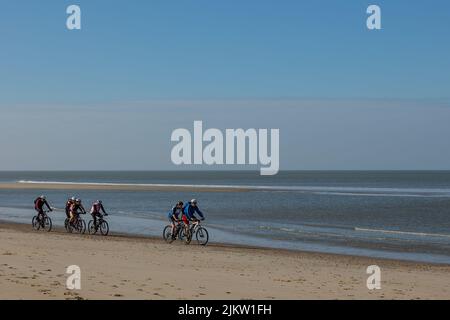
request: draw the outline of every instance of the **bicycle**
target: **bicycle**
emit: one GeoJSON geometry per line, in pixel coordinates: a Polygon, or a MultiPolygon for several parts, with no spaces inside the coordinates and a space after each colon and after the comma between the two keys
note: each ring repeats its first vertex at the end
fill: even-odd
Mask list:
{"type": "Polygon", "coordinates": [[[100,216],[96,219],[97,223],[94,223],[94,220],[90,220],[88,224],[88,228],[89,234],[96,234],[99,229],[100,229],[100,231],[103,236],[107,236],[109,232],[109,225],[107,221],[103,219],[104,215],[98,215],[100,216]]]}
{"type": "Polygon", "coordinates": [[[163,238],[166,242],[171,243],[177,239],[177,238],[182,241],[184,240],[186,244],[189,244],[188,239],[189,239],[186,235],[186,229],[187,229],[182,222],[178,222],[175,228],[174,236],[173,237],[172,230],[172,226],[171,224],[166,226],[163,231],[163,238]]]}
{"type": "Polygon", "coordinates": [[[191,224],[187,235],[187,243],[190,243],[194,235],[196,239],[198,244],[204,246],[208,243],[209,239],[209,234],[206,228],[200,225],[200,220],[195,219],[191,224]]]}
{"type": "Polygon", "coordinates": [[[32,220],[32,226],[35,230],[39,230],[41,229],[45,231],[50,232],[52,229],[52,221],[50,217],[46,214],[50,211],[46,211],[44,210],[42,215],[39,217],[40,215],[39,214],[33,217],[32,220]]]}
{"type": "Polygon", "coordinates": [[[77,233],[84,234],[86,230],[86,225],[85,221],[81,218],[80,213],[78,213],[74,222],[70,223],[71,222],[67,221],[67,225],[66,229],[68,233],[73,233],[74,229],[77,233]]]}

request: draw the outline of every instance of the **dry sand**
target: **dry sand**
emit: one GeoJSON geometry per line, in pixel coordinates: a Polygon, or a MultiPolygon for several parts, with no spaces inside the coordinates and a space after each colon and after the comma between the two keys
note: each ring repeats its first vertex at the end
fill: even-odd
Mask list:
{"type": "Polygon", "coordinates": [[[450,266],[406,262],[378,259],[266,249],[213,245],[202,247],[197,245],[167,244],[158,239],[117,236],[98,236],[67,234],[61,230],[48,233],[32,231],[30,226],[24,225],[0,223],[0,299],[450,299],[450,266]],[[366,286],[366,267],[373,264],[379,265],[382,272],[382,290],[369,291],[366,286]],[[81,290],[69,291],[66,287],[66,268],[70,265],[78,265],[81,269],[81,290]]]}

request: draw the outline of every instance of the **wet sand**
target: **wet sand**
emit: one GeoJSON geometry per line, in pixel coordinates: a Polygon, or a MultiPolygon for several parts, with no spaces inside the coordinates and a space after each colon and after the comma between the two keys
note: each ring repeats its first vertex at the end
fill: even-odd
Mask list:
{"type": "Polygon", "coordinates": [[[338,255],[299,252],[295,251],[214,245],[203,247],[193,244],[187,246],[180,243],[168,244],[159,239],[125,236],[98,236],[67,234],[62,230],[56,230],[49,233],[33,231],[29,225],[0,223],[0,299],[450,299],[450,266],[338,255]],[[65,269],[70,265],[78,265],[81,269],[81,290],[67,290],[65,269]],[[367,278],[366,267],[375,264],[381,268],[381,290],[368,290],[366,284],[367,278]]]}

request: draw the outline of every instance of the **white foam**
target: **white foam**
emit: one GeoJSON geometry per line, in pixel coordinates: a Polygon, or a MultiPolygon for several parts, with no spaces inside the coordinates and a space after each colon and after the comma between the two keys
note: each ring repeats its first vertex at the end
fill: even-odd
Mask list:
{"type": "Polygon", "coordinates": [[[281,191],[294,192],[292,191],[324,194],[350,196],[372,196],[395,197],[450,197],[450,188],[391,188],[369,187],[345,187],[309,186],[266,186],[244,185],[228,185],[184,184],[163,184],[117,183],[83,182],[38,181],[28,180],[21,180],[17,183],[24,184],[49,184],[67,186],[102,186],[106,187],[110,186],[117,187],[151,187],[180,188],[224,189],[235,190],[276,191],[281,191]]]}
{"type": "Polygon", "coordinates": [[[389,234],[398,234],[405,235],[420,236],[431,237],[429,236],[436,237],[441,237],[450,238],[450,235],[444,234],[424,233],[420,232],[416,232],[396,231],[392,230],[372,229],[362,228],[354,227],[355,231],[373,232],[389,234]]]}

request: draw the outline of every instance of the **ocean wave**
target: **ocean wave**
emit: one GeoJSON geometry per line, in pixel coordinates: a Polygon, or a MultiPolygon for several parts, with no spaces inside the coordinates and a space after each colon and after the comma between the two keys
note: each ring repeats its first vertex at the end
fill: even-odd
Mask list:
{"type": "Polygon", "coordinates": [[[328,186],[281,186],[233,185],[201,184],[173,184],[151,183],[121,183],[99,182],[72,182],[50,181],[20,180],[16,183],[23,184],[41,184],[67,186],[87,186],[110,187],[123,187],[146,188],[190,188],[234,190],[263,191],[297,192],[339,196],[392,197],[450,197],[450,188],[399,188],[377,187],[350,187],[328,186]]]}
{"type": "Polygon", "coordinates": [[[380,233],[388,234],[407,235],[411,236],[430,237],[439,237],[450,238],[450,234],[437,234],[433,233],[413,232],[403,231],[389,230],[377,229],[361,228],[355,227],[354,230],[357,231],[369,232],[380,233]]]}

